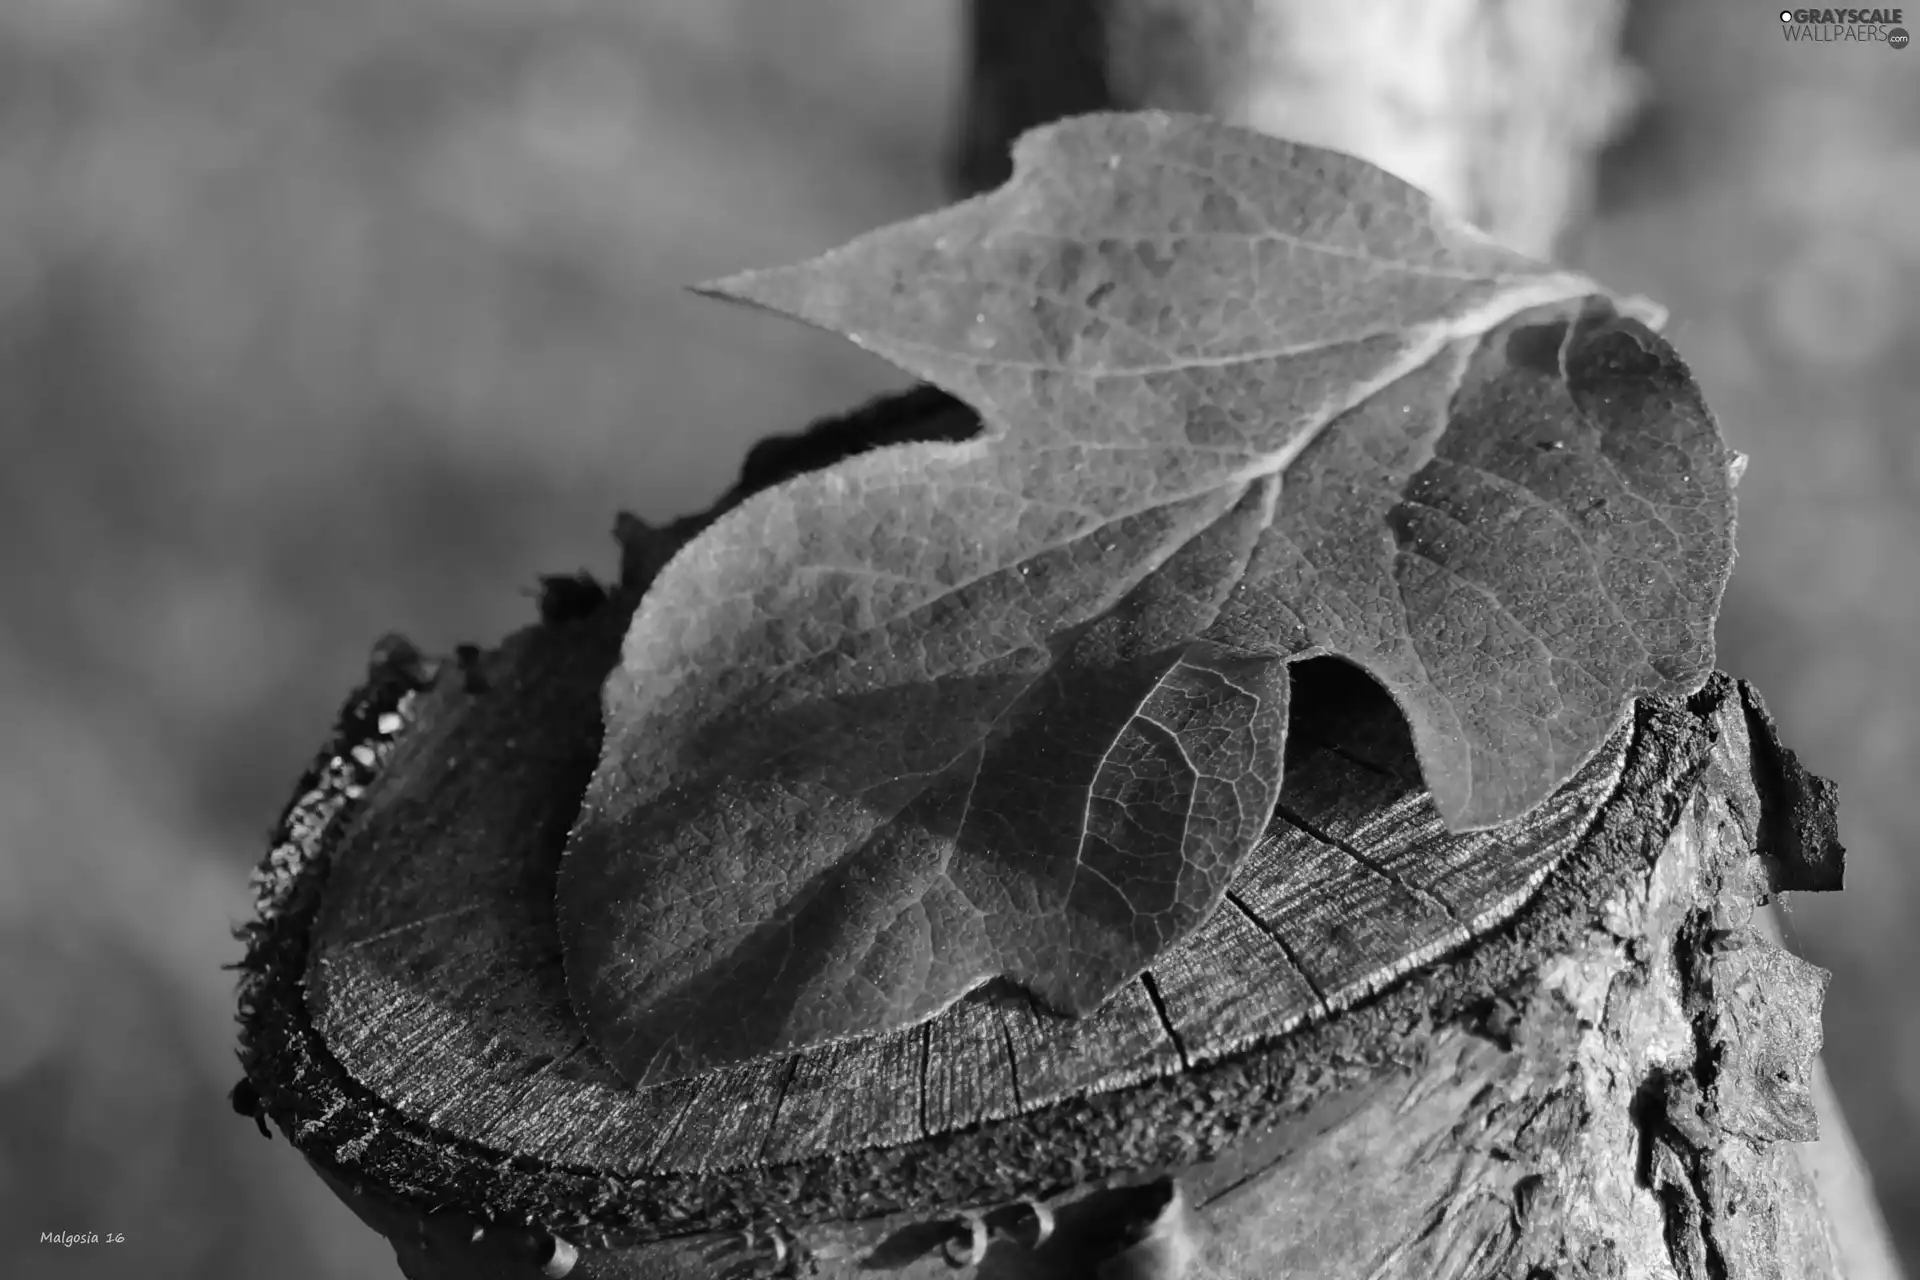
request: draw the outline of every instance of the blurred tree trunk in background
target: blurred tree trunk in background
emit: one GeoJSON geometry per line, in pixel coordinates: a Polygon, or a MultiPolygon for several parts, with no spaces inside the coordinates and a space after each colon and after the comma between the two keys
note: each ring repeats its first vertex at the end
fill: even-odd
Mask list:
{"type": "Polygon", "coordinates": [[[1381,0],[1336,8],[1301,0],[974,0],[969,10],[974,58],[957,168],[962,187],[996,186],[1007,174],[1007,145],[1024,128],[1066,114],[1107,106],[1204,112],[1261,130],[1363,156],[1428,191],[1505,242],[1540,256],[1553,256],[1561,236],[1587,213],[1597,155],[1627,117],[1636,97],[1637,76],[1619,55],[1624,0],[1541,0],[1520,6],[1484,0],[1381,0]]]}

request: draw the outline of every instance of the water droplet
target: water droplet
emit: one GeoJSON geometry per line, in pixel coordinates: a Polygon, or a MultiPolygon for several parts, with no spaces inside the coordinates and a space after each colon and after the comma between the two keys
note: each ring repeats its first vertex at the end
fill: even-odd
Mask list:
{"type": "Polygon", "coordinates": [[[998,338],[986,314],[981,313],[976,315],[967,333],[967,344],[977,351],[990,351],[997,345],[998,338]]]}

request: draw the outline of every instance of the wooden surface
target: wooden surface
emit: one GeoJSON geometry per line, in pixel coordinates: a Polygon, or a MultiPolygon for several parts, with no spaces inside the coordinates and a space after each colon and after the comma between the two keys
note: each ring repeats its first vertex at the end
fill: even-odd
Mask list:
{"type": "Polygon", "coordinates": [[[1622,774],[1625,732],[1552,803],[1509,827],[1460,837],[1446,833],[1424,792],[1396,710],[1368,681],[1330,663],[1303,672],[1281,811],[1229,891],[1228,906],[1092,1017],[1075,1020],[1046,1015],[1018,990],[986,991],[919,1027],[733,1068],[698,1080],[627,1090],[589,1047],[568,1010],[552,909],[552,884],[565,836],[598,743],[597,692],[616,654],[628,607],[611,601],[589,617],[528,632],[441,682],[420,702],[414,724],[362,799],[359,818],[336,845],[307,970],[308,1007],[330,1050],[360,1083],[421,1124],[478,1144],[622,1175],[743,1168],[907,1142],[1209,1063],[1349,1006],[1508,917],[1572,848],[1622,774]]]}
{"type": "MultiPolygon", "coordinates": [[[[270,1117],[329,1175],[404,1214],[439,1208],[492,1224],[496,1247],[516,1238],[511,1222],[564,1234],[594,1258],[749,1227],[814,1233],[950,1215],[959,1206],[1066,1196],[1173,1171],[1209,1213],[1208,1170],[1273,1162],[1250,1152],[1332,1131],[1401,1073],[1419,1073],[1451,1035],[1481,1041],[1546,968],[1570,963],[1595,932],[1646,957],[1674,943],[1609,906],[1676,836],[1714,749],[1750,712],[1724,678],[1687,705],[1653,699],[1558,802],[1507,832],[1449,837],[1415,789],[1404,725],[1371,683],[1336,662],[1302,670],[1283,810],[1216,921],[1107,1010],[1079,1023],[1045,1018],[1013,992],[991,992],[910,1033],[816,1051],[645,1093],[623,1093],[568,1022],[548,906],[554,860],[595,747],[594,695],[634,595],[675,532],[626,525],[627,585],[612,597],[577,579],[549,583],[541,623],[499,649],[433,664],[390,644],[294,804],[266,867],[243,992],[251,1109],[270,1117]]],[[[1721,797],[1739,813],[1715,838],[1744,852],[1765,835],[1781,876],[1829,866],[1815,795],[1787,755],[1761,751],[1763,784],[1787,809],[1721,797]]],[[[951,431],[950,401],[920,393],[762,456],[814,464],[922,415],[951,431]]],[[[1734,763],[1719,788],[1758,797],[1748,766],[1734,763]]]]}
{"type": "MultiPolygon", "coordinates": [[[[1755,854],[1776,802],[1756,787],[1751,740],[1767,731],[1749,696],[1720,678],[1689,708],[1655,709],[1639,719],[1621,785],[1652,798],[1664,836],[1625,858],[1567,860],[1513,923],[1453,962],[1434,967],[1320,1029],[1349,1032],[1324,1065],[1385,1036],[1391,1049],[1359,1070],[1295,1090],[1295,1105],[1182,1160],[1084,1178],[1043,1196],[1054,1230],[1041,1242],[1036,1208],[1004,1193],[846,1220],[760,1217],[750,1230],[693,1230],[663,1239],[603,1243],[590,1232],[486,1223],[473,1211],[404,1203],[384,1182],[391,1172],[308,1154],[358,1214],[390,1237],[409,1276],[533,1276],[558,1252],[576,1276],[669,1278],[784,1274],[1058,1278],[1167,1273],[1123,1269],[1146,1252],[1189,1253],[1189,1280],[1270,1277],[1581,1275],[1839,1277],[1839,1251],[1799,1144],[1813,1133],[1821,972],[1775,946],[1756,906],[1795,865],[1755,854]],[[1135,1242],[1178,1196],[1177,1232],[1135,1242]],[[982,1249],[969,1260],[969,1209],[980,1219],[982,1249]],[[1502,950],[1527,957],[1518,967],[1498,963],[1502,950]]],[[[1260,1107],[1243,1060],[1240,1074],[1215,1076],[1236,1107],[1260,1107]]],[[[1617,788],[1601,820],[1615,830],[1623,795],[1617,788]]]]}

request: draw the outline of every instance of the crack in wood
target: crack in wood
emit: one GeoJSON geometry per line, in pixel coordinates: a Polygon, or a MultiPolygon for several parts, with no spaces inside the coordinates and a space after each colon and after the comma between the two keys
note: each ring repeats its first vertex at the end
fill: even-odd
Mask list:
{"type": "Polygon", "coordinates": [[[1003,1046],[1007,1056],[1010,1088],[1012,1093],[1016,1113],[1025,1109],[1019,1075],[1018,1061],[1011,1028],[1007,1021],[1007,1016],[1004,1010],[996,1010],[1002,1037],[1003,1046]]]}
{"type": "Polygon", "coordinates": [[[920,1057],[918,1075],[918,1092],[917,1121],[920,1134],[924,1137],[930,1137],[933,1133],[928,1120],[929,1076],[931,1056],[932,1026],[930,1021],[919,1028],[920,1057]]]}
{"type": "Polygon", "coordinates": [[[1169,1015],[1166,1004],[1155,978],[1150,970],[1141,972],[1139,979],[1154,1011],[1179,1058],[1182,1070],[1191,1069],[1192,1062],[1182,1038],[1169,1015]]]}
{"type": "Polygon", "coordinates": [[[1317,749],[1337,757],[1358,768],[1387,780],[1403,783],[1410,781],[1402,773],[1393,768],[1359,756],[1346,746],[1334,740],[1312,733],[1302,735],[1317,749]]]}
{"type": "Polygon", "coordinates": [[[780,1085],[773,1102],[765,1133],[756,1147],[756,1160],[765,1163],[767,1150],[779,1134],[780,1114],[800,1064],[800,1055],[794,1054],[787,1058],[780,1085]]]}
{"type": "Polygon", "coordinates": [[[1453,905],[1431,890],[1415,883],[1406,876],[1375,856],[1364,853],[1353,843],[1333,835],[1283,804],[1276,804],[1275,815],[1310,837],[1348,856],[1358,863],[1405,890],[1413,896],[1439,909],[1451,920],[1464,929],[1467,924],[1453,905]]]}
{"type": "Polygon", "coordinates": [[[655,1170],[666,1171],[663,1161],[664,1153],[671,1149],[705,1091],[710,1087],[714,1077],[699,1077],[687,1092],[686,1100],[679,1109],[672,1123],[661,1131],[647,1156],[647,1164],[655,1170]]]}
{"type": "Polygon", "coordinates": [[[337,944],[337,949],[343,951],[361,949],[413,931],[486,910],[491,906],[490,902],[482,901],[470,903],[399,924],[392,927],[363,937],[347,939],[337,944]]]}
{"type": "Polygon", "coordinates": [[[1234,890],[1229,889],[1224,898],[1263,934],[1274,942],[1289,965],[1301,979],[1318,1003],[1322,1016],[1332,1016],[1334,1009],[1326,994],[1312,975],[1302,964],[1293,947],[1277,929],[1269,927],[1234,890]]]}

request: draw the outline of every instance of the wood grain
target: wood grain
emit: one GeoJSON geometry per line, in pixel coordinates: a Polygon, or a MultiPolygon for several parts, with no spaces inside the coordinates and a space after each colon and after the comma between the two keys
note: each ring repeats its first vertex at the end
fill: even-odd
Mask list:
{"type": "MultiPolygon", "coordinates": [[[[1843,1248],[1822,1216],[1814,1165],[1801,1145],[1814,1111],[1820,973],[1777,947],[1753,906],[1767,879],[1752,846],[1768,802],[1754,791],[1747,724],[1738,700],[1721,698],[1707,713],[1716,727],[1708,759],[1664,843],[1596,899],[1562,899],[1553,905],[1608,924],[1561,935],[1524,980],[1505,989],[1510,1014],[1498,1024],[1453,1020],[1423,1025],[1400,1059],[1362,1084],[1323,1096],[1289,1122],[1240,1134],[1210,1158],[1121,1178],[1087,1178],[1046,1201],[1052,1231],[1040,1241],[1033,1206],[1007,1201],[581,1248],[580,1256],[602,1280],[683,1280],[788,1274],[835,1280],[881,1275],[901,1280],[1079,1280],[1120,1275],[1184,1275],[1189,1280],[1250,1280],[1311,1274],[1316,1280],[1555,1275],[1840,1280],[1843,1248]],[[986,1247],[957,1264],[976,1221],[986,1247]],[[1143,1270],[1150,1257],[1186,1259],[1183,1270],[1143,1270]]],[[[459,1213],[418,1212],[323,1166],[320,1171],[362,1218],[392,1239],[403,1267],[416,1278],[529,1275],[555,1244],[545,1231],[479,1225],[459,1213]]],[[[1237,911],[1223,933],[1260,955],[1265,935],[1237,911]]],[[[976,1025],[996,1006],[974,1001],[976,1025]]]]}
{"type": "MultiPolygon", "coordinates": [[[[562,1234],[608,1274],[664,1275],[666,1241],[698,1239],[684,1275],[740,1252],[724,1233],[803,1230],[832,1249],[839,1223],[900,1221],[901,1238],[874,1248],[913,1275],[953,1206],[1048,1198],[1060,1203],[1176,1169],[1201,1206],[1338,1130],[1390,1081],[1461,1036],[1503,1043],[1533,1034],[1511,1009],[1518,993],[1579,959],[1596,935],[1644,968],[1664,941],[1633,936],[1612,898],[1654,866],[1699,791],[1712,749],[1739,755],[1715,785],[1734,817],[1712,828],[1713,847],[1747,851],[1763,829],[1777,847],[1782,812],[1819,861],[1829,827],[1801,822],[1801,804],[1768,815],[1759,793],[1820,797],[1776,749],[1757,792],[1744,727],[1757,702],[1722,676],[1689,703],[1649,698],[1561,794],[1523,822],[1491,833],[1448,834],[1420,790],[1405,727],[1393,705],[1355,668],[1323,659],[1295,669],[1286,793],[1271,828],[1220,913],[1104,1008],[1079,1022],[1052,1017],[1007,983],[991,983],[924,1025],[646,1090],[624,1090],[571,1025],[550,906],[554,866],[598,740],[598,690],[645,574],[691,526],[661,531],[623,525],[629,572],[612,595],[577,583],[543,600],[543,623],[424,679],[430,664],[384,656],[350,702],[263,867],[242,999],[244,1059],[258,1110],[355,1195],[415,1213],[447,1207],[488,1228],[478,1258],[536,1256],[540,1231],[562,1234]]],[[[1787,1133],[1798,1120],[1768,1084],[1806,1043],[1798,1031],[1773,1039],[1721,1093],[1746,1134],[1787,1133]]],[[[1774,961],[1696,966],[1703,987],[1769,974],[1759,984],[1818,999],[1802,968],[1774,961]]],[[[1685,1155],[1662,1176],[1693,1188],[1704,1156],[1685,1155]]],[[[900,402],[945,419],[951,403],[918,394],[900,402]]],[[[1736,1014],[1747,1028],[1790,1026],[1763,1010],[1736,1014]]],[[[1420,1098],[1456,1096],[1431,1080],[1414,1086],[1420,1098]]],[[[1654,1045],[1675,1062],[1691,1049],[1654,1045]]]]}
{"type": "Polygon", "coordinates": [[[1451,835],[1414,782],[1410,745],[1389,700],[1352,669],[1322,661],[1302,671],[1303,705],[1279,816],[1233,886],[1233,905],[1088,1018],[1057,1018],[1017,992],[985,992],[918,1029],[823,1047],[714,1074],[686,1087],[625,1088],[587,1045],[569,1014],[550,899],[555,869],[597,738],[597,689],[614,659],[626,605],[611,602],[590,617],[526,631],[433,689],[334,854],[308,967],[308,1006],[330,1049],[361,1084],[432,1129],[498,1149],[624,1175],[721,1169],[801,1159],[929,1138],[983,1118],[1003,1118],[1205,1064],[1349,1007],[1511,915],[1569,851],[1618,778],[1628,736],[1622,731],[1552,804],[1498,831],[1451,835]]]}

